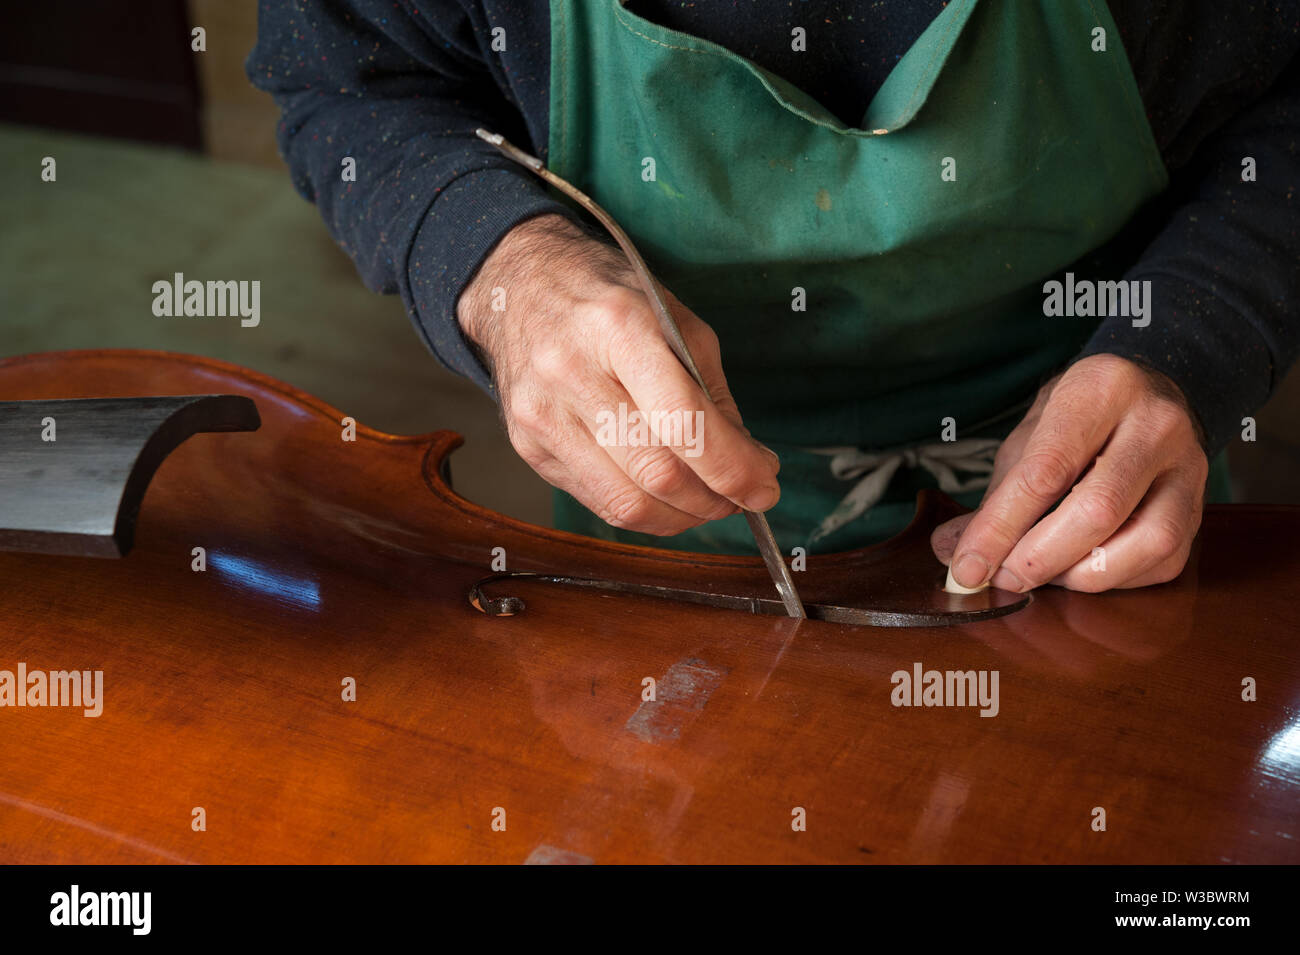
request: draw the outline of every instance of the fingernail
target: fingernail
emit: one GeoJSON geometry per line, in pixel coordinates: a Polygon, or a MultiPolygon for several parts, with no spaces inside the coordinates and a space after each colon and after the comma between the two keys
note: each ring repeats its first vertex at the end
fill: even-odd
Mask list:
{"type": "Polygon", "coordinates": [[[755,442],[760,449],[772,458],[779,469],[780,463],[780,458],[776,453],[766,446],[760,443],[755,442]]]}
{"type": "Polygon", "coordinates": [[[1025,589],[1025,585],[1017,575],[1004,567],[999,569],[990,582],[991,587],[1019,593],[1025,589]]]}
{"type": "Polygon", "coordinates": [[[743,506],[746,510],[757,511],[765,511],[773,507],[779,498],[779,488],[769,485],[751,493],[743,502],[743,506]]]}
{"type": "Polygon", "coordinates": [[[989,577],[991,570],[987,562],[977,555],[966,553],[956,560],[953,565],[953,576],[957,583],[969,588],[977,587],[984,583],[989,577]]]}
{"type": "Polygon", "coordinates": [[[967,595],[982,592],[984,585],[972,588],[965,587],[957,583],[954,578],[950,567],[944,587],[945,592],[961,595],[967,595]]]}

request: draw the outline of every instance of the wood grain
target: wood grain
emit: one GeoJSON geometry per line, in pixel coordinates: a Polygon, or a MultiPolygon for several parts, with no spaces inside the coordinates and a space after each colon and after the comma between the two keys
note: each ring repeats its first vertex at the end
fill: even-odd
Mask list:
{"type": "MultiPolygon", "coordinates": [[[[1296,660],[1300,509],[1211,507],[1187,572],[1171,585],[1095,596],[1044,588],[1024,610],[993,620],[949,628],[868,628],[783,618],[519,582],[528,611],[508,619],[482,616],[465,599],[500,545],[513,569],[703,585],[771,587],[758,559],[682,554],[592,541],[504,519],[454,494],[439,477],[457,436],[393,437],[358,426],[356,442],[342,441],[341,413],[284,385],[216,361],[144,352],[77,352],[0,361],[0,400],[203,393],[245,394],[256,401],[264,426],[255,434],[217,434],[183,444],[161,465],[144,499],[133,552],[119,561],[0,553],[0,668],[104,670],[103,715],[52,707],[0,707],[0,861],[11,862],[1171,862],[1299,862],[1300,664],[1296,660]],[[927,669],[999,671],[1000,703],[994,719],[970,707],[894,707],[890,675],[919,662],[927,669]],[[207,571],[191,571],[192,548],[206,548],[207,571]],[[643,678],[659,681],[656,703],[642,700],[643,678]],[[1258,681],[1258,702],[1241,700],[1245,677],[1258,681]],[[343,678],[356,679],[356,703],[340,698],[343,678]],[[206,832],[190,828],[193,808],[206,810],[206,832]],[[791,830],[794,809],[806,810],[807,831],[791,830]],[[1093,831],[1093,808],[1106,809],[1106,831],[1093,831]],[[506,831],[492,830],[493,810],[505,809],[506,831]]],[[[811,560],[798,585],[808,600],[878,562],[870,551],[811,560]]]]}

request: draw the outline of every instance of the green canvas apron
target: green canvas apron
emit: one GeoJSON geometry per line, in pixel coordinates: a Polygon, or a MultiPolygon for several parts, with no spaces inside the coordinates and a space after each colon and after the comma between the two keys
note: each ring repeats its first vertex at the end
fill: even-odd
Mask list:
{"type": "MultiPolygon", "coordinates": [[[[1114,23],[1103,0],[952,1],[891,71],[858,128],[848,128],[798,88],[719,45],[648,22],[613,0],[552,0],[549,166],[592,196],[627,230],[660,280],[719,333],[725,373],[748,428],[782,458],[782,500],[768,515],[782,549],[809,545],[812,533],[853,485],[834,477],[817,446],[893,447],[940,441],[943,418],[953,418],[960,437],[1004,437],[1019,419],[1038,386],[1077,354],[1096,321],[1044,317],[1042,285],[1117,233],[1140,205],[1165,187],[1167,177],[1114,23]],[[1092,51],[1096,27],[1106,30],[1106,52],[1092,51]]],[[[606,539],[707,551],[753,552],[752,537],[739,514],[666,539],[612,529],[566,495],[556,495],[557,526],[606,539]]],[[[901,470],[878,505],[811,548],[830,552],[863,545],[895,533],[911,518],[917,487],[933,484],[923,472],[901,470]]],[[[1120,279],[1124,265],[1095,264],[1101,278],[1120,279]]]]}

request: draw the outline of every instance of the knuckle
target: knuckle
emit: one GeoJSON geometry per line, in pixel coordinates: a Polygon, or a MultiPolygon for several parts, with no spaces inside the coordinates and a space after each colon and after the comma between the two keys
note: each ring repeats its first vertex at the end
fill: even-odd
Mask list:
{"type": "Polygon", "coordinates": [[[1148,543],[1153,553],[1162,558],[1168,558],[1178,553],[1183,547],[1187,540],[1187,530],[1182,524],[1168,518],[1161,518],[1152,521],[1147,530],[1148,543]]]}
{"type": "Polygon", "coordinates": [[[1146,410],[1145,418],[1148,431],[1162,438],[1192,436],[1193,432],[1186,414],[1176,403],[1164,398],[1156,398],[1151,401],[1146,410]]]}
{"type": "Polygon", "coordinates": [[[634,482],[648,493],[662,499],[675,495],[684,489],[687,483],[683,465],[670,453],[660,449],[654,451],[629,456],[627,463],[627,472],[634,482]]]}
{"type": "Polygon", "coordinates": [[[535,470],[550,458],[537,444],[525,439],[516,439],[512,436],[512,444],[520,458],[528,465],[535,470]]]}
{"type": "Polygon", "coordinates": [[[1021,491],[1032,498],[1045,502],[1055,501],[1067,488],[1075,476],[1075,468],[1063,451],[1049,449],[1043,449],[1025,456],[1022,460],[1017,479],[1021,491]]]}
{"type": "Polygon", "coordinates": [[[1076,506],[1088,529],[1098,535],[1107,533],[1119,526],[1128,515],[1125,496],[1121,490],[1109,484],[1099,484],[1080,494],[1076,506]]]}
{"type": "Polygon", "coordinates": [[[612,526],[622,529],[633,530],[644,530],[653,513],[653,503],[650,497],[638,489],[630,489],[618,493],[607,500],[598,515],[612,526]]]}
{"type": "Polygon", "coordinates": [[[1186,565],[1186,556],[1182,560],[1176,561],[1172,561],[1158,569],[1155,573],[1151,581],[1152,584],[1161,584],[1171,582],[1181,575],[1186,565]]]}
{"type": "Polygon", "coordinates": [[[535,471],[551,460],[552,456],[545,448],[530,435],[515,429],[508,429],[508,437],[512,446],[521,459],[535,471]]]}
{"type": "Polygon", "coordinates": [[[613,286],[587,305],[589,318],[592,323],[618,338],[639,335],[648,328],[649,308],[642,292],[621,286],[613,286]]]}
{"type": "Polygon", "coordinates": [[[1109,392],[1126,380],[1126,362],[1112,355],[1098,354],[1082,360],[1073,365],[1062,377],[1061,384],[1084,393],[1094,393],[1099,390],[1109,392]]]}
{"type": "Polygon", "coordinates": [[[691,334],[692,344],[692,349],[699,351],[701,355],[709,359],[714,359],[720,355],[720,340],[715,330],[709,325],[701,321],[697,323],[691,334]]]}
{"type": "Polygon", "coordinates": [[[1116,382],[1131,383],[1145,382],[1146,375],[1142,368],[1134,362],[1128,359],[1117,355],[1106,353],[1101,353],[1096,356],[1095,366],[1099,373],[1116,382]]]}
{"type": "Polygon", "coordinates": [[[1133,361],[1118,355],[1103,353],[1104,363],[1099,364],[1106,369],[1108,373],[1118,379],[1137,384],[1147,382],[1147,372],[1140,365],[1133,361]]]}
{"type": "Polygon", "coordinates": [[[1195,449],[1191,466],[1197,488],[1202,489],[1208,479],[1209,473],[1209,463],[1207,457],[1198,445],[1195,449]]]}
{"type": "Polygon", "coordinates": [[[588,333],[593,326],[598,327],[607,324],[608,318],[608,312],[601,301],[588,299],[582,299],[573,303],[570,311],[576,325],[588,333]]]}
{"type": "Polygon", "coordinates": [[[1198,489],[1198,493],[1188,502],[1187,523],[1186,540],[1190,543],[1196,537],[1201,527],[1204,514],[1204,494],[1203,490],[1198,489]]]}
{"type": "Polygon", "coordinates": [[[578,361],[573,351],[554,344],[549,344],[538,348],[533,353],[532,362],[534,374],[544,381],[554,383],[570,381],[577,369],[578,361]]]}
{"type": "Polygon", "coordinates": [[[616,284],[607,288],[601,296],[599,302],[599,307],[612,316],[619,317],[633,317],[640,318],[647,307],[646,295],[638,288],[616,284]]]}
{"type": "Polygon", "coordinates": [[[996,561],[991,558],[996,554],[1009,555],[1021,537],[1005,517],[988,509],[981,509],[958,539],[956,553],[961,555],[973,554],[992,566],[1006,561],[996,561]]]}
{"type": "Polygon", "coordinates": [[[529,393],[522,395],[517,395],[512,398],[506,415],[509,434],[513,444],[517,435],[523,437],[529,434],[543,431],[547,428],[550,418],[548,403],[538,393],[529,393]]]}
{"type": "Polygon", "coordinates": [[[731,499],[741,499],[758,484],[752,471],[746,468],[739,462],[733,461],[711,474],[708,484],[717,493],[724,497],[731,499]]]}
{"type": "Polygon", "coordinates": [[[729,501],[719,498],[716,503],[704,516],[703,521],[709,521],[718,520],[727,517],[736,512],[736,507],[729,501]]]}

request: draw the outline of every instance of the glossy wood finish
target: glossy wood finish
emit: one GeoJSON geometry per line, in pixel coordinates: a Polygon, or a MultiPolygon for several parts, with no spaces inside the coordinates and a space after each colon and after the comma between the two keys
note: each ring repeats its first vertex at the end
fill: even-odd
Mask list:
{"type": "MultiPolygon", "coordinates": [[[[1001,616],[1025,608],[1033,596],[990,588],[966,595],[946,592],[944,568],[937,566],[928,541],[935,526],[966,511],[954,501],[941,493],[925,491],[920,494],[916,514],[906,530],[876,547],[816,559],[815,583],[809,591],[819,602],[804,598],[803,615],[811,619],[876,627],[953,626],[1001,616]]],[[[639,559],[648,552],[627,551],[602,579],[518,571],[495,573],[475,582],[468,596],[472,605],[490,615],[509,616],[526,611],[527,602],[514,594],[521,577],[562,586],[573,586],[622,594],[636,594],[760,614],[787,615],[787,609],[769,584],[756,578],[748,561],[715,561],[702,574],[683,576],[681,558],[667,566],[639,559]]]]}
{"type": "MultiPolygon", "coordinates": [[[[685,584],[770,587],[760,561],[619,547],[521,524],[483,510],[452,493],[438,477],[457,436],[391,437],[359,427],[355,443],[341,441],[340,412],[280,384],[217,362],[149,353],[86,352],[0,361],[0,400],[216,392],[250,395],[262,414],[262,430],[186,442],[163,463],[145,497],[133,553],[119,561],[0,553],[0,669],[103,669],[105,710],[0,708],[0,860],[110,862],[534,861],[661,862],[1300,862],[1300,663],[1297,659],[1300,510],[1262,507],[1211,508],[1187,573],[1174,585],[1098,596],[1043,589],[1025,609],[997,619],[947,628],[871,628],[780,618],[520,581],[527,613],[492,619],[468,606],[467,588],[489,572],[493,547],[505,547],[510,568],[685,584]],[[893,707],[891,675],[920,661],[926,669],[999,671],[999,715],[983,719],[974,707],[893,707]],[[191,571],[193,547],[207,548],[207,572],[191,571]],[[658,701],[642,703],[643,678],[658,680],[658,701]],[[1258,702],[1241,701],[1244,677],[1258,681],[1258,702]],[[206,809],[207,832],[191,830],[192,808],[206,809]],[[356,678],[357,702],[341,700],[343,678],[356,678]],[[1106,832],[1092,830],[1094,806],[1107,810],[1106,832]],[[794,808],[806,810],[807,831],[791,831],[794,808]],[[496,808],[505,809],[506,831],[491,829],[496,808]]],[[[811,601],[853,562],[872,563],[866,553],[810,560],[799,589],[811,601]]]]}

